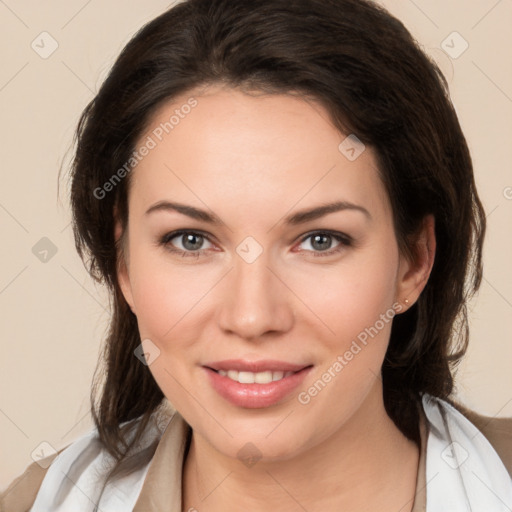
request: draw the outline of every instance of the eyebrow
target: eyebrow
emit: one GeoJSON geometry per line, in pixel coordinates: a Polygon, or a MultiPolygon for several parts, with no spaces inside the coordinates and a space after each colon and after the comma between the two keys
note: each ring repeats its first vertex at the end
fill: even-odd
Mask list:
{"type": "MultiPolygon", "coordinates": [[[[344,201],[338,201],[302,210],[290,215],[284,219],[285,223],[291,225],[297,225],[318,219],[331,213],[346,210],[358,211],[364,214],[370,221],[372,218],[370,212],[365,208],[350,202],[344,201]]],[[[163,200],[158,202],[153,205],[146,211],[145,215],[158,211],[175,211],[196,220],[202,221],[216,226],[223,224],[220,218],[213,213],[191,206],[163,200]]]]}

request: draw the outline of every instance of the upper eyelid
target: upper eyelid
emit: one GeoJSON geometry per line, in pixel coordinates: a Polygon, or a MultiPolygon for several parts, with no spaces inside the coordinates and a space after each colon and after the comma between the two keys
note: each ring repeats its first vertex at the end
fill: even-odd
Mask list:
{"type": "MultiPolygon", "coordinates": [[[[297,238],[300,243],[317,234],[326,234],[331,236],[334,238],[338,237],[347,241],[353,242],[353,237],[345,233],[338,231],[327,229],[316,229],[300,235],[297,238]]],[[[167,239],[168,242],[173,239],[191,233],[200,235],[207,239],[211,243],[215,243],[213,235],[199,229],[178,229],[162,235],[161,239],[167,239]]],[[[200,249],[196,252],[202,251],[208,249],[200,249]]]]}
{"type": "Polygon", "coordinates": [[[160,240],[167,240],[167,243],[176,238],[181,237],[186,234],[195,234],[200,235],[211,243],[215,243],[212,239],[216,238],[211,235],[207,233],[200,230],[192,230],[183,229],[171,231],[167,233],[160,237],[160,240]]]}

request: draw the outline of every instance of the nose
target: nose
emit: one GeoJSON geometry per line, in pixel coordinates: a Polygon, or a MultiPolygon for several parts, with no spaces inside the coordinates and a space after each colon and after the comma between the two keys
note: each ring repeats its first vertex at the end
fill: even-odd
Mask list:
{"type": "Polygon", "coordinates": [[[218,324],[225,333],[236,335],[241,338],[252,341],[261,340],[270,336],[274,337],[291,329],[294,321],[294,316],[292,306],[293,294],[279,276],[278,272],[270,266],[265,251],[254,261],[250,264],[240,257],[235,258],[234,268],[229,272],[224,280],[218,313],[218,324]]]}

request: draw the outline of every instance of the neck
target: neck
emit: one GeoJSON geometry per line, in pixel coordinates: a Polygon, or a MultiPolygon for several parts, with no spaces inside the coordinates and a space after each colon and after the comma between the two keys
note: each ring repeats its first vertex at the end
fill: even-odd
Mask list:
{"type": "Polygon", "coordinates": [[[377,383],[358,410],[343,427],[321,443],[288,460],[273,462],[258,461],[254,466],[246,467],[239,460],[227,457],[211,446],[205,438],[193,432],[190,447],[183,469],[183,510],[199,511],[206,509],[210,512],[229,512],[241,509],[266,512],[270,509],[284,511],[332,509],[350,510],[360,512],[372,510],[409,512],[412,508],[416,486],[419,452],[418,446],[403,435],[386,413],[382,396],[381,380],[377,378],[377,383]]]}

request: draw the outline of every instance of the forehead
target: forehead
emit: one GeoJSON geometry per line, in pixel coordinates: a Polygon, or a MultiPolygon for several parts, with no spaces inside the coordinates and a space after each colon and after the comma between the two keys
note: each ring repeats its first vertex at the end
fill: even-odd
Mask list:
{"type": "Polygon", "coordinates": [[[387,210],[389,206],[382,182],[379,177],[374,151],[368,146],[355,160],[347,158],[346,147],[353,141],[333,126],[327,111],[319,103],[294,96],[281,94],[263,95],[249,95],[238,90],[217,87],[192,91],[162,105],[152,117],[144,134],[138,141],[137,148],[145,144],[151,148],[131,173],[130,202],[140,208],[152,201],[180,198],[201,207],[200,201],[217,205],[238,207],[239,216],[244,208],[263,211],[272,207],[288,211],[296,203],[298,208],[327,201],[342,200],[363,203],[368,208],[387,210]]]}

